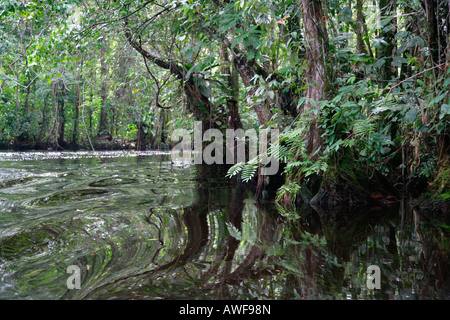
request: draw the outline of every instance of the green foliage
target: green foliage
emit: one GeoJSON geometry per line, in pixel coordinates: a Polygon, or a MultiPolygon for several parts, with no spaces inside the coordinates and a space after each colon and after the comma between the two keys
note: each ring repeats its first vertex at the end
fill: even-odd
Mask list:
{"type": "Polygon", "coordinates": [[[254,177],[259,165],[258,164],[258,159],[259,157],[252,159],[246,163],[244,163],[240,162],[232,166],[228,171],[226,176],[230,178],[236,175],[240,175],[241,180],[245,182],[248,182],[254,177]]]}
{"type": "MultiPolygon", "coordinates": [[[[299,3],[289,0],[235,0],[226,2],[199,0],[84,2],[70,1],[18,1],[8,0],[0,2],[0,146],[14,142],[50,144],[65,128],[63,139],[70,144],[76,138],[85,144],[100,131],[101,112],[106,112],[107,132],[117,140],[136,140],[140,123],[145,133],[150,136],[180,128],[191,128],[196,108],[201,109],[205,118],[200,120],[225,129],[229,118],[227,104],[230,97],[229,75],[223,73],[223,66],[238,75],[233,99],[237,98],[240,121],[245,129],[271,126],[280,129],[279,143],[269,147],[266,154],[284,163],[287,185],[279,192],[297,191],[296,184],[324,174],[350,151],[356,165],[369,174],[378,171],[396,181],[400,178],[435,177],[440,162],[443,137],[448,136],[450,111],[448,54],[440,40],[449,38],[445,25],[445,10],[436,11],[439,34],[434,36],[427,14],[419,2],[395,2],[396,8],[380,8],[368,1],[332,1],[323,5],[324,13],[321,23],[327,27],[324,61],[329,72],[324,80],[326,96],[322,101],[313,101],[308,94],[312,84],[306,52],[312,43],[305,43],[306,28],[299,3]],[[306,138],[312,119],[317,122],[321,141],[318,149],[306,155],[306,138]],[[270,120],[262,124],[255,110],[257,106],[267,108],[270,120]],[[166,122],[160,123],[161,109],[156,106],[156,99],[165,108],[166,122]],[[131,45],[132,40],[151,56],[144,61],[141,52],[131,45]]],[[[247,183],[255,176],[262,161],[258,157],[232,167],[226,176],[238,176],[247,183]]]]}

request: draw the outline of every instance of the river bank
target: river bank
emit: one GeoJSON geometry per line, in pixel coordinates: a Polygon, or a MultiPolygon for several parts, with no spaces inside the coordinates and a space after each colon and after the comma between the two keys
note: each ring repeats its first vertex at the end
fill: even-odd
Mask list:
{"type": "Polygon", "coordinates": [[[147,150],[169,150],[169,146],[163,143],[157,143],[147,142],[139,147],[139,144],[137,140],[124,140],[112,138],[109,136],[104,136],[100,137],[96,136],[89,140],[80,142],[77,145],[70,142],[66,142],[62,144],[55,144],[28,140],[20,141],[12,141],[8,143],[0,142],[0,150],[25,151],[41,150],[54,151],[84,151],[88,150],[107,151],[132,150],[142,151],[147,150]]]}

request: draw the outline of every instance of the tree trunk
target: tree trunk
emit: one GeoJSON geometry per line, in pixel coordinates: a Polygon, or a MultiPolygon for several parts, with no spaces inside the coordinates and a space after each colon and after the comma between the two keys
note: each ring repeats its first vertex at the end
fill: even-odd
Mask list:
{"type": "Polygon", "coordinates": [[[160,112],[159,125],[160,131],[160,135],[161,143],[165,144],[166,146],[167,142],[167,134],[166,130],[167,118],[167,112],[165,109],[161,109],[160,112]]]}
{"type": "Polygon", "coordinates": [[[428,42],[430,49],[432,59],[435,64],[440,63],[439,54],[438,28],[437,13],[437,2],[439,1],[433,0],[422,0],[422,5],[424,9],[425,13],[425,17],[427,21],[427,26],[428,42]]]}
{"type": "Polygon", "coordinates": [[[159,149],[162,147],[167,145],[167,137],[168,139],[166,127],[168,118],[167,111],[165,108],[160,108],[160,112],[158,122],[155,143],[156,141],[156,145],[155,147],[159,149]]]}
{"type": "MultiPolygon", "coordinates": [[[[254,70],[254,59],[249,60],[243,53],[239,58],[237,58],[235,64],[241,78],[243,82],[246,87],[252,87],[248,90],[248,94],[252,100],[257,97],[255,95],[257,89],[255,85],[252,81],[256,74],[254,70]]],[[[262,101],[264,102],[254,104],[253,107],[256,113],[260,123],[263,127],[272,117],[271,112],[267,103],[267,101],[262,101]]]]}
{"type": "Polygon", "coordinates": [[[47,110],[48,98],[51,92],[49,91],[46,95],[44,99],[44,104],[42,114],[42,121],[40,124],[40,130],[38,135],[37,140],[38,143],[42,142],[42,137],[47,128],[47,110]]]}
{"type": "MultiPolygon", "coordinates": [[[[446,20],[445,18],[446,24],[445,23],[446,33],[444,37],[446,40],[446,61],[445,72],[447,72],[447,70],[450,66],[450,18],[447,18],[446,20]]],[[[444,6],[444,11],[447,17],[450,15],[450,1],[447,2],[447,7],[445,8],[444,6]]]]}
{"type": "Polygon", "coordinates": [[[78,86],[77,96],[78,104],[76,102],[75,107],[75,115],[73,132],[72,143],[74,148],[77,148],[78,146],[78,135],[79,115],[79,111],[81,107],[82,102],[81,99],[82,98],[81,91],[81,83],[79,83],[78,86]]]}
{"type": "Polygon", "coordinates": [[[305,94],[306,99],[303,112],[304,116],[310,120],[309,128],[306,134],[305,140],[307,153],[312,157],[321,144],[319,128],[314,110],[318,108],[317,102],[327,99],[327,90],[326,81],[331,81],[327,78],[330,76],[326,59],[326,55],[328,43],[326,25],[320,2],[313,0],[301,0],[301,7],[303,20],[305,31],[305,43],[310,44],[306,46],[306,53],[307,69],[306,73],[307,81],[307,88],[305,94]]]}
{"type": "MultiPolygon", "coordinates": [[[[383,38],[386,43],[381,49],[379,53],[379,58],[383,57],[387,59],[383,66],[382,73],[382,78],[385,80],[390,80],[394,77],[396,77],[396,69],[393,64],[392,61],[393,56],[395,55],[396,45],[395,35],[397,31],[396,6],[396,0],[380,0],[379,5],[382,19],[385,19],[389,17],[392,17],[389,23],[380,30],[380,34],[383,38]]],[[[382,82],[382,86],[386,86],[389,82],[382,82]]]]}
{"type": "Polygon", "coordinates": [[[59,133],[58,142],[59,146],[63,146],[64,145],[65,125],[65,102],[64,97],[60,92],[57,99],[59,107],[59,117],[60,119],[59,124],[60,122],[59,133]]]}
{"type": "Polygon", "coordinates": [[[115,108],[111,108],[111,117],[110,132],[111,142],[114,138],[115,134],[115,118],[116,114],[115,112],[115,108]]]}
{"type": "Polygon", "coordinates": [[[140,120],[137,124],[137,128],[138,130],[137,135],[136,146],[136,150],[138,151],[142,151],[145,146],[145,136],[144,127],[141,121],[140,120]]]}
{"type": "Polygon", "coordinates": [[[107,78],[108,70],[107,65],[105,60],[105,56],[107,49],[107,43],[103,38],[102,43],[100,50],[101,76],[101,101],[102,99],[100,114],[100,119],[98,135],[102,135],[106,133],[108,129],[107,128],[107,78]]]}
{"type": "Polygon", "coordinates": [[[54,109],[54,120],[50,135],[50,144],[51,148],[55,149],[59,149],[60,147],[58,141],[59,116],[59,112],[58,93],[58,82],[57,82],[53,84],[52,89],[53,93],[54,109]]]}
{"type": "Polygon", "coordinates": [[[226,83],[228,92],[227,93],[228,98],[227,101],[227,107],[229,116],[228,123],[228,128],[235,129],[242,128],[241,118],[240,117],[238,108],[239,94],[239,90],[238,73],[234,67],[234,63],[230,62],[228,51],[228,49],[224,44],[220,48],[220,55],[223,65],[221,68],[221,75],[227,75],[226,83]]]}
{"type": "MultiPolygon", "coordinates": [[[[16,139],[19,137],[20,129],[19,107],[20,99],[19,101],[20,93],[20,86],[18,85],[16,87],[16,100],[15,111],[16,129],[16,139]]],[[[17,80],[17,84],[20,81],[19,74],[17,71],[17,67],[16,65],[17,80]]]]}
{"type": "MultiPolygon", "coordinates": [[[[28,111],[29,107],[29,98],[31,90],[31,80],[30,73],[28,70],[27,79],[27,85],[25,98],[23,112],[23,116],[22,116],[26,124],[25,123],[24,129],[27,131],[22,131],[21,134],[22,140],[26,141],[29,137],[28,136],[28,129],[31,127],[29,113],[28,111]]],[[[26,69],[28,69],[28,60],[26,56],[26,69]]]]}
{"type": "MultiPolygon", "coordinates": [[[[356,35],[357,41],[357,49],[359,53],[363,53],[368,54],[373,57],[373,55],[368,37],[367,30],[363,9],[363,0],[356,0],[356,9],[357,15],[356,22],[356,26],[354,29],[356,35]]],[[[351,5],[351,1],[349,1],[349,5],[351,5]]]]}
{"type": "MultiPolygon", "coordinates": [[[[88,110],[89,128],[89,136],[93,136],[92,132],[93,128],[93,111],[91,107],[89,107],[88,110]]],[[[93,93],[91,90],[90,95],[90,103],[94,102],[93,101],[93,93]]]]}

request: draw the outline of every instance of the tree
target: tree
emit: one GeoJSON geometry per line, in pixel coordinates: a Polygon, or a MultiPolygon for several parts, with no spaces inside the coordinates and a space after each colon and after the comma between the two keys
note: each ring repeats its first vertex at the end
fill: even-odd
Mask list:
{"type": "Polygon", "coordinates": [[[107,56],[108,44],[103,36],[100,41],[100,62],[101,68],[100,66],[101,96],[101,105],[100,114],[99,131],[99,135],[103,135],[108,132],[108,115],[107,111],[108,105],[108,88],[107,84],[108,80],[108,67],[106,61],[107,56]]]}
{"type": "Polygon", "coordinates": [[[305,55],[307,66],[306,76],[307,78],[307,86],[305,94],[306,100],[303,113],[310,121],[309,127],[305,137],[306,151],[312,158],[321,146],[320,135],[316,110],[320,107],[320,102],[328,98],[327,91],[331,77],[327,60],[328,49],[327,48],[328,44],[326,24],[326,18],[322,11],[321,2],[310,0],[301,0],[301,7],[305,32],[304,35],[306,51],[305,55]]]}
{"type": "MultiPolygon", "coordinates": [[[[397,0],[380,0],[379,4],[381,16],[381,25],[380,36],[383,40],[383,45],[379,53],[379,58],[385,57],[386,61],[383,66],[382,78],[386,80],[390,80],[396,77],[395,67],[392,61],[392,57],[394,57],[396,53],[396,43],[395,36],[397,32],[396,4],[397,0]]],[[[388,84],[385,81],[384,84],[388,84]]]]}
{"type": "MultiPolygon", "coordinates": [[[[383,185],[383,198],[396,193],[384,187],[402,181],[406,188],[442,180],[448,159],[449,123],[448,81],[449,45],[448,1],[415,0],[411,1],[381,0],[376,3],[364,0],[323,2],[312,0],[214,0],[155,0],[142,2],[126,0],[122,1],[6,1],[1,4],[0,87],[0,144],[42,148],[79,147],[112,148],[132,147],[138,149],[166,147],[171,129],[192,128],[194,120],[203,121],[203,128],[279,128],[282,132],[279,152],[268,149],[284,163],[286,183],[279,193],[314,197],[320,190],[359,186],[367,199],[376,191],[366,188],[370,184],[383,185]]],[[[250,180],[258,170],[258,163],[241,164],[246,180],[261,186],[266,179],[250,180]]]]}

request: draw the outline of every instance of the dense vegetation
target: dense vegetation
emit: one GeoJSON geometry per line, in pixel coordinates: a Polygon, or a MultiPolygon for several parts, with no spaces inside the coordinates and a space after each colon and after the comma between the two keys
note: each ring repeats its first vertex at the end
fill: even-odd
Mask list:
{"type": "MultiPolygon", "coordinates": [[[[0,147],[53,149],[106,148],[166,149],[171,147],[170,134],[176,128],[192,128],[194,120],[201,120],[206,128],[279,128],[281,133],[278,156],[284,165],[284,185],[278,189],[277,200],[286,206],[305,200],[327,205],[393,201],[402,187],[417,196],[421,192],[431,192],[442,202],[450,198],[449,97],[450,75],[449,2],[444,0],[317,1],[313,0],[155,0],[151,1],[1,0],[0,8],[0,147]]],[[[228,174],[239,174],[246,182],[256,174],[258,162],[235,165],[228,174]]],[[[267,181],[261,177],[256,177],[259,186],[267,181]]]]}

